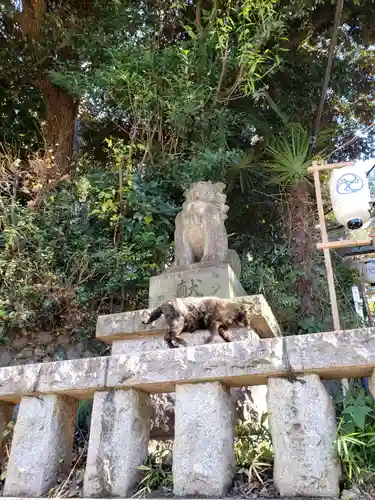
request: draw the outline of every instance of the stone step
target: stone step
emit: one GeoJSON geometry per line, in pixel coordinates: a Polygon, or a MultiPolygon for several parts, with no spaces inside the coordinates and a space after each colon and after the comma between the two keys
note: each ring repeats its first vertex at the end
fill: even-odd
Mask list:
{"type": "MultiPolygon", "coordinates": [[[[142,324],[142,320],[146,320],[149,316],[151,309],[140,310],[99,316],[96,329],[96,337],[106,343],[112,343],[117,340],[128,340],[141,337],[149,337],[162,336],[167,328],[165,321],[163,317],[159,319],[150,325],[146,325],[142,324]]],[[[281,334],[279,325],[263,295],[253,295],[251,296],[236,297],[236,301],[249,304],[252,308],[252,319],[251,326],[261,338],[271,338],[279,336],[281,334]]],[[[242,335],[246,329],[235,329],[242,330],[242,335]]]]}

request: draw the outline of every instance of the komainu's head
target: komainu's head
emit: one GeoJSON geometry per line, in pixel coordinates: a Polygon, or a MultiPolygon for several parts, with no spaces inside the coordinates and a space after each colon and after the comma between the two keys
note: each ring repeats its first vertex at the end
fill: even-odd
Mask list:
{"type": "Polygon", "coordinates": [[[222,216],[223,220],[226,218],[226,213],[228,210],[228,206],[225,204],[226,200],[226,196],[223,192],[225,188],[225,183],[213,183],[210,181],[199,181],[191,186],[184,194],[185,198],[185,204],[197,202],[211,204],[215,205],[222,216]]]}

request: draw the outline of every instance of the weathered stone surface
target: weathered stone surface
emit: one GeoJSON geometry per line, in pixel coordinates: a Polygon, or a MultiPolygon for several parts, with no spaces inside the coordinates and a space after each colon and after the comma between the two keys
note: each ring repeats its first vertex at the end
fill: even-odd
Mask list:
{"type": "Polygon", "coordinates": [[[174,435],[174,427],[175,417],[174,413],[175,393],[167,393],[151,394],[149,402],[151,417],[150,436],[150,440],[162,440],[173,439],[174,435]]]}
{"type": "MultiPolygon", "coordinates": [[[[175,417],[174,413],[175,397],[175,392],[171,393],[151,394],[150,399],[151,418],[150,439],[159,440],[173,439],[174,435],[175,417]]],[[[230,388],[230,393],[236,420],[249,420],[254,418],[254,410],[259,418],[267,411],[266,397],[267,389],[266,385],[246,387],[236,387],[230,388]]]]}
{"type": "MultiPolygon", "coordinates": [[[[151,310],[149,309],[135,311],[108,315],[99,316],[96,329],[96,337],[105,342],[111,343],[115,341],[122,340],[127,342],[131,339],[134,347],[144,350],[148,348],[147,342],[151,350],[155,348],[157,344],[157,337],[163,337],[167,326],[163,316],[150,325],[143,325],[142,320],[148,319],[151,310]]],[[[234,297],[237,301],[246,303],[251,307],[252,323],[252,328],[263,338],[275,337],[280,335],[280,329],[274,316],[263,295],[254,295],[250,296],[234,297]]],[[[193,334],[185,334],[185,338],[194,345],[198,342],[202,335],[209,335],[201,331],[193,334]],[[197,336],[197,340],[193,340],[194,336],[197,336]]],[[[236,329],[234,334],[240,336],[244,334],[239,331],[246,332],[246,329],[236,329]]]]}
{"type": "Polygon", "coordinates": [[[375,370],[373,370],[372,374],[369,380],[369,390],[372,396],[375,398],[375,370]]]}
{"type": "Polygon", "coordinates": [[[279,344],[274,344],[272,349],[267,342],[268,349],[260,349],[260,339],[257,344],[245,341],[222,344],[214,344],[182,349],[174,349],[154,351],[147,351],[134,356],[123,355],[119,356],[112,356],[109,360],[107,383],[114,387],[145,387],[150,384],[149,392],[173,392],[176,383],[187,383],[217,379],[223,379],[227,380],[228,376],[237,377],[232,382],[231,386],[248,385],[247,382],[242,383],[242,377],[247,380],[259,376],[259,383],[265,383],[264,373],[274,374],[282,370],[283,364],[279,344]]]}
{"type": "MultiPolygon", "coordinates": [[[[158,335],[150,336],[141,336],[136,338],[117,340],[113,342],[111,351],[112,355],[131,354],[147,351],[164,350],[169,348],[165,342],[163,333],[158,335]]],[[[250,328],[234,328],[230,330],[233,341],[241,341],[245,340],[252,341],[256,343],[259,341],[259,337],[255,331],[250,328]]],[[[189,347],[203,345],[205,341],[209,336],[209,332],[206,330],[198,330],[194,332],[182,334],[181,337],[188,343],[189,347]]],[[[221,344],[225,341],[218,335],[213,338],[212,344],[221,344]]]]}
{"type": "Polygon", "coordinates": [[[84,496],[91,497],[126,497],[132,494],[141,474],[138,467],[144,463],[148,452],[149,428],[149,419],[148,394],[133,390],[122,390],[118,391],[107,391],[95,394],[93,408],[86,469],[84,480],[84,496]]]}
{"type": "Polygon", "coordinates": [[[6,403],[0,403],[0,468],[4,455],[3,438],[4,432],[6,429],[7,425],[12,419],[13,412],[14,410],[14,406],[10,404],[6,403]]]}
{"type": "Polygon", "coordinates": [[[57,362],[22,365],[0,368],[0,399],[18,402],[23,395],[42,393],[58,392],[80,396],[80,394],[89,396],[95,389],[102,389],[105,387],[108,359],[107,357],[100,357],[96,358],[91,358],[57,362]]]}
{"type": "Polygon", "coordinates": [[[275,454],[274,467],[274,481],[276,487],[282,496],[302,495],[307,496],[339,496],[339,483],[341,472],[338,459],[335,455],[334,446],[336,435],[336,424],[335,411],[332,400],[317,375],[306,375],[295,381],[277,378],[270,378],[268,382],[268,399],[269,422],[275,454]]]}
{"type": "Polygon", "coordinates": [[[271,309],[263,295],[259,294],[258,295],[246,296],[241,296],[236,299],[238,302],[247,304],[250,308],[252,317],[251,324],[252,328],[258,333],[261,338],[270,338],[281,335],[280,327],[271,309]]]}
{"type": "Polygon", "coordinates": [[[375,365],[375,328],[364,329],[268,339],[259,339],[257,344],[251,341],[243,341],[221,344],[211,344],[194,347],[149,351],[132,355],[112,356],[108,358],[92,358],[35,365],[19,366],[0,368],[0,401],[8,401],[17,402],[22,394],[53,392],[57,391],[82,397],[91,395],[94,389],[116,388],[138,388],[147,392],[174,392],[176,383],[188,383],[218,380],[232,387],[259,385],[266,384],[269,377],[284,376],[289,372],[288,359],[292,370],[295,374],[308,373],[317,373],[321,378],[328,379],[370,377],[375,365]],[[68,374],[64,383],[57,381],[48,382],[48,377],[39,380],[40,372],[53,370],[67,374],[67,366],[72,374],[84,372],[82,383],[72,392],[68,374]]]}
{"type": "Polygon", "coordinates": [[[77,408],[77,401],[71,398],[52,395],[37,397],[24,397],[21,402],[14,431],[8,468],[4,489],[4,496],[10,497],[15,496],[31,497],[44,495],[56,481],[56,476],[59,472],[67,473],[71,465],[72,449],[77,408]]]}
{"type": "Polygon", "coordinates": [[[105,357],[98,357],[96,358],[89,358],[72,360],[60,362],[44,363],[43,362],[38,383],[38,392],[44,393],[51,392],[69,392],[73,393],[81,391],[88,392],[103,388],[105,385],[107,364],[109,359],[105,357]]]}
{"type": "Polygon", "coordinates": [[[353,377],[368,376],[375,365],[375,329],[369,329],[335,332],[259,340],[258,345],[246,341],[217,345],[207,345],[184,349],[162,350],[154,352],[145,352],[131,358],[127,356],[112,357],[109,362],[108,385],[122,387],[150,387],[146,390],[161,392],[174,390],[173,378],[175,383],[188,383],[201,381],[220,380],[230,386],[262,385],[266,383],[268,377],[285,375],[288,371],[288,358],[292,370],[297,373],[317,373],[327,379],[336,379],[340,377],[353,377]]]}
{"type": "MultiPolygon", "coordinates": [[[[253,386],[250,388],[242,388],[240,395],[238,398],[238,404],[242,410],[241,414],[239,410],[237,410],[237,418],[244,420],[251,420],[255,411],[259,419],[268,411],[267,402],[267,385],[259,385],[257,386],[253,386]]],[[[232,398],[234,398],[236,393],[238,393],[238,388],[232,388],[231,391],[232,398]]]]}
{"type": "Polygon", "coordinates": [[[240,296],[247,295],[231,267],[227,264],[223,264],[219,266],[206,267],[178,272],[170,272],[151,277],[149,288],[149,308],[157,307],[166,301],[177,297],[200,296],[215,296],[221,298],[234,298],[240,296]]]}
{"type": "Polygon", "coordinates": [[[224,261],[228,250],[228,238],[224,223],[227,217],[226,213],[229,207],[225,204],[226,196],[223,192],[226,184],[201,181],[193,184],[185,192],[185,201],[175,220],[175,255],[174,266],[188,266],[196,262],[208,263],[209,262],[220,263],[224,261]]]}
{"type": "Polygon", "coordinates": [[[18,365],[0,368],[0,396],[10,394],[22,396],[23,395],[31,394],[37,391],[38,383],[42,365],[40,364],[31,364],[27,365],[18,365]]]}
{"type": "Polygon", "coordinates": [[[174,494],[178,496],[192,495],[213,496],[226,494],[230,488],[235,472],[234,445],[234,429],[233,406],[228,389],[218,382],[182,385],[176,387],[175,426],[175,434],[173,450],[173,474],[174,494]]]}

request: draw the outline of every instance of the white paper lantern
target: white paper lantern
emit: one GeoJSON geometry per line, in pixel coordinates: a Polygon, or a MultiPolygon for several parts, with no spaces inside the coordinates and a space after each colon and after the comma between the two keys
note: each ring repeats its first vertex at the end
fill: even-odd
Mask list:
{"type": "Polygon", "coordinates": [[[333,170],[330,179],[329,184],[332,207],[333,211],[338,222],[351,230],[360,229],[370,218],[371,196],[367,176],[364,168],[358,165],[357,166],[345,167],[333,170]]]}
{"type": "Polygon", "coordinates": [[[363,263],[361,267],[361,274],[365,282],[369,284],[375,284],[375,261],[368,261],[370,262],[363,263]]]}

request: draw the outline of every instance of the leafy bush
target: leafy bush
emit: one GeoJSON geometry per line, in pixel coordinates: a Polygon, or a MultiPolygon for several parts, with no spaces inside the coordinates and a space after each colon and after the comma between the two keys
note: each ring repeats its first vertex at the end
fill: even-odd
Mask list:
{"type": "Polygon", "coordinates": [[[269,428],[265,425],[268,415],[263,414],[260,420],[254,410],[249,420],[238,422],[236,427],[235,448],[235,455],[236,463],[239,467],[238,474],[244,474],[250,482],[255,479],[262,482],[264,475],[271,469],[273,461],[273,452],[269,428]]]}
{"type": "Polygon", "coordinates": [[[355,485],[362,486],[368,484],[374,484],[375,480],[375,416],[374,412],[375,408],[373,399],[365,394],[364,389],[358,386],[358,382],[352,382],[349,390],[345,396],[336,400],[339,416],[340,414],[337,433],[337,449],[342,465],[345,482],[347,487],[355,485]]]}
{"type": "Polygon", "coordinates": [[[97,314],[135,309],[145,304],[149,276],[162,269],[163,263],[169,259],[171,246],[170,237],[173,230],[172,221],[176,211],[172,202],[168,200],[163,184],[155,180],[147,180],[139,173],[132,173],[130,178],[122,171],[120,180],[116,161],[122,154],[117,151],[117,157],[106,167],[82,157],[76,167],[77,173],[74,182],[65,182],[44,198],[43,202],[37,211],[30,210],[23,201],[5,197],[1,199],[3,207],[2,221],[4,229],[0,234],[0,317],[0,339],[5,341],[14,333],[46,331],[62,332],[69,331],[80,340],[84,336],[92,337],[97,314]]]}
{"type": "Polygon", "coordinates": [[[142,471],[142,478],[139,483],[137,492],[135,496],[143,496],[157,490],[171,491],[172,487],[172,460],[171,443],[158,442],[155,450],[151,453],[150,453],[145,464],[137,468],[142,471]]]}

